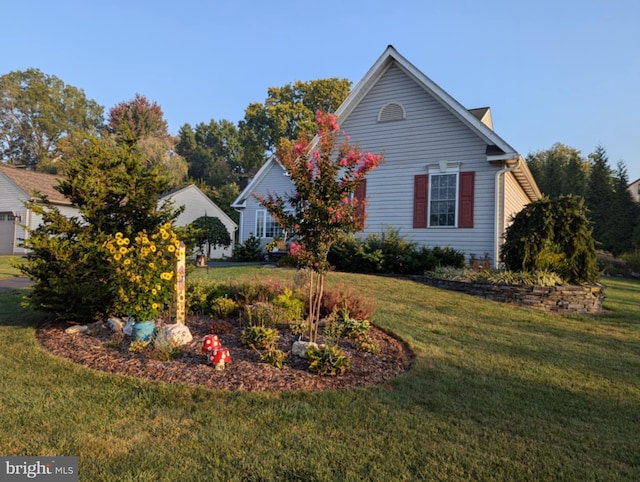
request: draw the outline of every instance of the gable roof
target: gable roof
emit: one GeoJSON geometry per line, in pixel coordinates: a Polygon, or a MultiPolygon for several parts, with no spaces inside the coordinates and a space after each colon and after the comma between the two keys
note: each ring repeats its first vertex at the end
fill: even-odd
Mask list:
{"type": "MultiPolygon", "coordinates": [[[[504,161],[507,167],[513,168],[512,173],[531,201],[541,198],[541,193],[526,163],[520,154],[492,130],[491,110],[487,107],[468,110],[425,75],[399,53],[393,46],[389,45],[365,75],[356,85],[335,113],[339,123],[343,123],[356,108],[387,70],[393,65],[397,66],[487,144],[487,158],[488,162],[504,161]]],[[[260,182],[275,162],[286,172],[286,168],[273,156],[265,162],[256,175],[233,203],[232,208],[243,208],[248,197],[253,190],[260,182]]],[[[315,145],[316,139],[311,142],[311,149],[315,145]]]]}
{"type": "Polygon", "coordinates": [[[273,165],[278,165],[286,174],[287,170],[277,159],[274,154],[261,166],[257,173],[236,199],[231,205],[232,208],[244,208],[247,199],[251,194],[255,187],[259,185],[262,180],[270,170],[273,165]]]}
{"type": "Polygon", "coordinates": [[[53,175],[41,173],[20,168],[12,167],[5,165],[0,165],[0,173],[4,174],[12,183],[22,191],[30,201],[35,201],[39,199],[37,193],[46,196],[51,203],[62,205],[71,205],[70,200],[65,197],[55,189],[62,177],[53,175]]]}
{"type": "Polygon", "coordinates": [[[485,108],[468,110],[418,69],[399,53],[393,46],[389,45],[352,91],[336,112],[339,123],[344,122],[373,87],[389,68],[393,65],[398,67],[487,144],[487,158],[488,162],[497,161],[505,161],[508,167],[515,167],[513,174],[531,200],[539,199],[541,194],[530,171],[521,155],[511,146],[492,130],[489,108],[485,108]]]}
{"type": "MultiPolygon", "coordinates": [[[[232,219],[200,189],[195,184],[191,184],[184,187],[176,189],[167,193],[160,197],[160,201],[174,199],[174,200],[182,194],[191,191],[196,192],[203,200],[206,203],[215,211],[215,217],[223,218],[224,222],[237,228],[237,223],[232,219]]],[[[206,208],[205,213],[206,215],[206,208]]]]}

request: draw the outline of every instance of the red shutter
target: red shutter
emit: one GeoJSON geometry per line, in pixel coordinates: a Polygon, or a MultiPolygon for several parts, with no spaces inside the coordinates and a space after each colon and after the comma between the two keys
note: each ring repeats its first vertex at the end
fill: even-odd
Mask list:
{"type": "Polygon", "coordinates": [[[428,191],[428,174],[414,176],[414,197],[413,220],[413,228],[427,228],[427,213],[428,191]]]}
{"type": "Polygon", "coordinates": [[[474,222],[474,194],[475,172],[461,172],[459,175],[459,202],[458,225],[459,228],[473,228],[474,222]]]}
{"type": "Polygon", "coordinates": [[[357,187],[354,193],[354,197],[359,203],[357,209],[357,215],[360,216],[366,217],[366,179],[363,179],[357,187]]]}

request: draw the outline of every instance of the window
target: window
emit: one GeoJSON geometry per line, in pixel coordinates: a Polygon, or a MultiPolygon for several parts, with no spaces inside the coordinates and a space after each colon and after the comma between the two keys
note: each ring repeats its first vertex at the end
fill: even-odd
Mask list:
{"type": "Polygon", "coordinates": [[[429,226],[456,226],[456,210],[457,188],[457,174],[439,174],[431,175],[431,181],[429,207],[429,226]]]}
{"type": "Polygon", "coordinates": [[[270,214],[264,209],[260,209],[256,211],[256,237],[261,238],[272,238],[280,236],[281,237],[284,233],[282,227],[276,223],[270,214]]]}
{"type": "Polygon", "coordinates": [[[475,172],[444,172],[416,175],[414,181],[413,216],[413,228],[442,227],[474,228],[474,206],[475,172]]]}

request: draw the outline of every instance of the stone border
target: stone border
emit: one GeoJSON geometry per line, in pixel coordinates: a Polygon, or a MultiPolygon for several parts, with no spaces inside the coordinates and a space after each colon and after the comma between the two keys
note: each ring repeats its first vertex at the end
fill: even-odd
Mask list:
{"type": "Polygon", "coordinates": [[[554,286],[554,287],[494,284],[451,280],[421,276],[412,276],[408,278],[437,288],[460,292],[475,296],[522,307],[529,308],[551,313],[566,314],[599,314],[602,310],[602,304],[605,297],[603,286],[599,284],[583,286],[570,285],[554,286]]]}

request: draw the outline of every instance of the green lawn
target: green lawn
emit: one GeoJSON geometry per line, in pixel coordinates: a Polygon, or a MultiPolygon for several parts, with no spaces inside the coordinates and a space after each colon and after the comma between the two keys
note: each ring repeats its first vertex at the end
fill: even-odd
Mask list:
{"type": "Polygon", "coordinates": [[[22,276],[19,270],[12,266],[12,261],[19,261],[21,257],[4,255],[0,255],[0,279],[13,277],[18,276],[22,276]]]}
{"type": "MultiPolygon", "coordinates": [[[[532,312],[392,278],[331,273],[330,282],[354,285],[378,301],[374,322],[406,339],[417,356],[410,372],[382,387],[320,393],[255,393],[210,391],[195,387],[157,383],[93,371],[47,354],[34,339],[34,328],[41,315],[19,308],[19,291],[0,292],[0,368],[3,374],[0,395],[0,455],[80,455],[80,480],[94,481],[303,480],[391,480],[640,480],[640,282],[607,278],[607,313],[598,317],[561,317],[532,312]]],[[[290,270],[247,267],[198,270],[191,276],[222,279],[292,277],[290,270]]]]}

